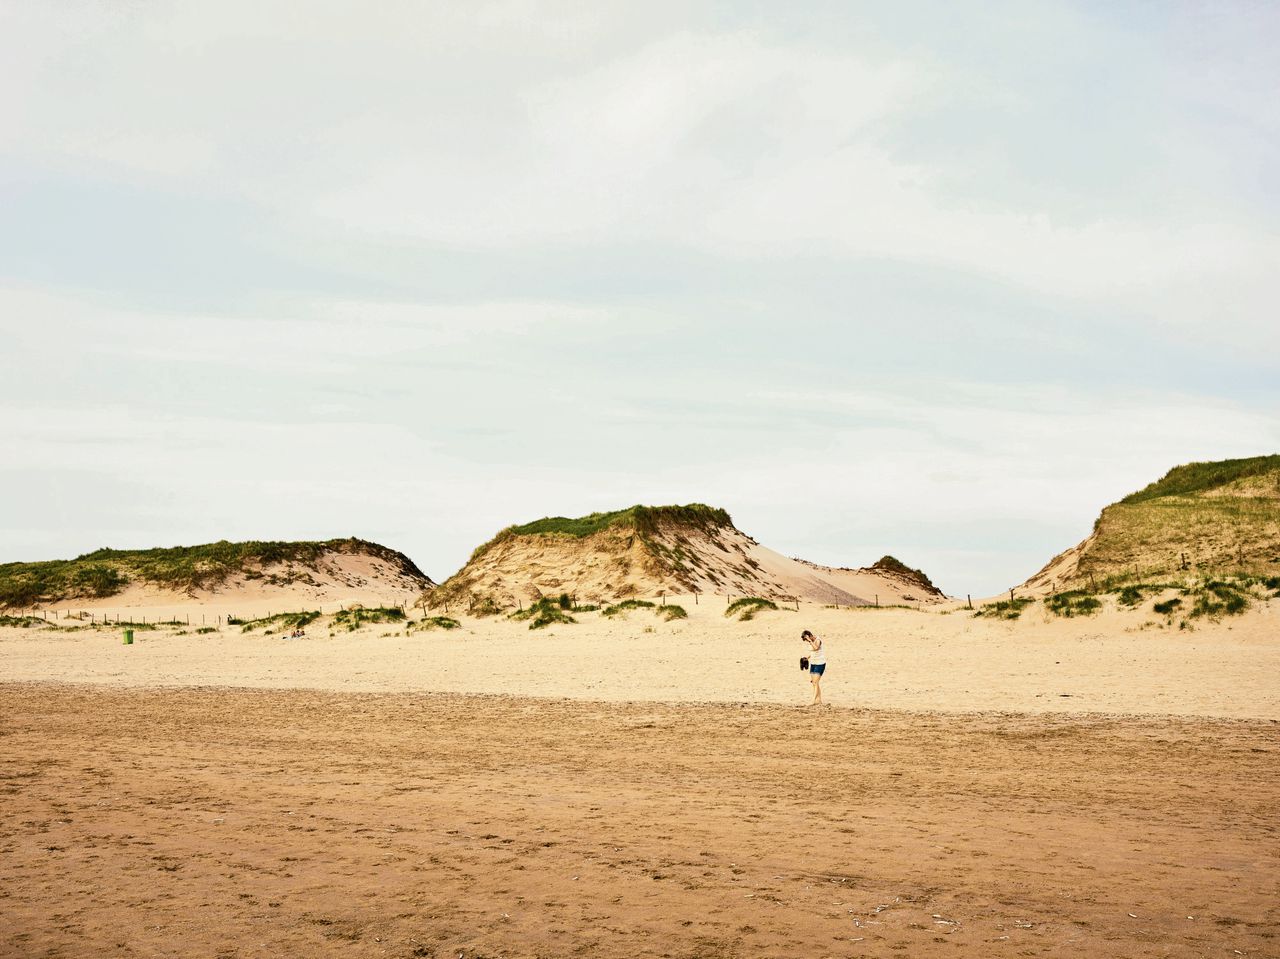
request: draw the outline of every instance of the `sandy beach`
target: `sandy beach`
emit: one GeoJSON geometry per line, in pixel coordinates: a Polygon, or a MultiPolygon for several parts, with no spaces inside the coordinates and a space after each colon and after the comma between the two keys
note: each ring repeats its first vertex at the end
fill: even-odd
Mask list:
{"type": "MultiPolygon", "coordinates": [[[[724,603],[680,599],[690,618],[668,623],[644,609],[614,620],[583,612],[578,623],[531,632],[525,623],[460,616],[461,629],[409,633],[400,625],[367,626],[355,632],[335,631],[319,621],[299,641],[228,627],[204,636],[182,628],[138,632],[134,646],[124,647],[118,630],[0,629],[0,677],[9,681],[87,682],[120,686],[211,686],[312,689],[348,692],[448,692],[621,701],[803,703],[810,688],[798,668],[801,628],[812,628],[826,639],[830,664],[824,683],[825,699],[835,707],[945,711],[1076,712],[1280,719],[1280,603],[1262,606],[1246,615],[1185,630],[1166,628],[1148,616],[1109,609],[1099,616],[1065,619],[1035,611],[1012,623],[975,617],[962,607],[944,613],[909,609],[832,609],[812,604],[762,614],[748,623],[724,618],[724,603]]],[[[133,611],[134,617],[172,615],[172,610],[133,611]]]]}
{"type": "Polygon", "coordinates": [[[672,624],[645,610],[537,631],[504,619],[466,619],[458,630],[409,632],[402,623],[343,631],[321,618],[299,640],[231,627],[200,635],[182,626],[143,631],[126,647],[116,629],[6,629],[0,633],[0,854],[0,956],[142,956],[652,957],[1041,955],[1124,956],[1277,955],[1280,884],[1280,689],[1276,610],[1263,606],[1231,621],[1178,631],[1112,608],[1093,618],[992,621],[964,611],[781,609],[744,624],[705,602],[672,624]],[[800,627],[817,629],[829,643],[828,708],[804,708],[810,689],[798,667],[800,627]]]}
{"type": "Polygon", "coordinates": [[[0,845],[6,866],[0,885],[0,954],[7,956],[329,956],[462,957],[1129,956],[1277,955],[1280,844],[1274,812],[1280,802],[1276,725],[1269,722],[1046,716],[943,716],[864,710],[816,711],[776,706],[609,704],[505,697],[5,684],[0,689],[0,845]]]}

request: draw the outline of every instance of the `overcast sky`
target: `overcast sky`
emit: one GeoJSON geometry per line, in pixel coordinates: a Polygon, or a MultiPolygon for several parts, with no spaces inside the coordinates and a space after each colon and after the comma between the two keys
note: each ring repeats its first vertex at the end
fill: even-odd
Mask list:
{"type": "Polygon", "coordinates": [[[97,548],[356,535],[402,549],[437,580],[457,570],[473,547],[509,523],[636,504],[701,501],[721,506],[765,546],[825,563],[863,566],[887,552],[923,568],[949,593],[991,594],[1021,580],[1086,535],[1099,509],[1179,463],[1280,451],[1280,6],[1261,3],[627,3],[36,2],[0,0],[0,314],[4,359],[0,391],[0,561],[69,557],[97,548]]]}

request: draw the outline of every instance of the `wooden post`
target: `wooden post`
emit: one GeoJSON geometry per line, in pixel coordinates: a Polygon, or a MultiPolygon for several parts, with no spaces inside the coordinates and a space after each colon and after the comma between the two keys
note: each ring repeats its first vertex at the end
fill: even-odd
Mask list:
{"type": "Polygon", "coordinates": [[[878,594],[874,594],[874,599],[875,605],[878,609],[879,605],[878,598],[878,594]]]}
{"type": "Polygon", "coordinates": [[[973,608],[971,594],[967,594],[967,603],[968,609],[972,610],[973,608]]]}
{"type": "Polygon", "coordinates": [[[1009,591],[1010,595],[1010,602],[1012,603],[1014,599],[1014,589],[1011,588],[1009,591]]]}
{"type": "Polygon", "coordinates": [[[695,605],[698,605],[699,599],[699,592],[695,588],[694,593],[695,601],[695,605]]]}
{"type": "Polygon", "coordinates": [[[661,593],[660,596],[661,601],[660,605],[664,607],[665,607],[665,593],[661,593]]]}

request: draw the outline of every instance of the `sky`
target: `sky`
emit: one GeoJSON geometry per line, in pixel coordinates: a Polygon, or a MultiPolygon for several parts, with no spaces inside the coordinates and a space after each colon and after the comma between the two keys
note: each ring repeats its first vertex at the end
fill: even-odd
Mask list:
{"type": "Polygon", "coordinates": [[[889,553],[926,571],[949,594],[991,595],[1019,582],[1086,535],[1101,508],[1184,462],[1280,452],[1280,7],[1263,3],[940,2],[340,3],[0,0],[0,450],[0,562],[71,557],[98,548],[358,536],[403,550],[437,581],[458,570],[474,547],[510,523],[646,504],[710,502],[767,547],[818,562],[859,567],[889,553]]]}

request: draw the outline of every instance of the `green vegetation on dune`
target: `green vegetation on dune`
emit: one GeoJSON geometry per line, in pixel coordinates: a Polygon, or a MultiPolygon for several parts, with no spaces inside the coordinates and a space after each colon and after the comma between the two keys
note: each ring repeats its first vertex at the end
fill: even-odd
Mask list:
{"type": "Polygon", "coordinates": [[[631,610],[645,608],[654,608],[656,604],[650,601],[632,599],[628,599],[607,607],[602,611],[602,615],[608,618],[613,618],[631,610]]]}
{"type": "Polygon", "coordinates": [[[760,612],[767,610],[777,610],[778,606],[773,601],[758,597],[744,597],[730,603],[724,614],[727,618],[736,616],[741,621],[750,621],[760,612]]]}
{"type": "Polygon", "coordinates": [[[1083,590],[1073,590],[1060,593],[1053,594],[1045,598],[1045,606],[1048,611],[1060,616],[1067,617],[1086,616],[1095,614],[1101,610],[1102,604],[1097,597],[1083,590]]]}
{"type": "Polygon", "coordinates": [[[245,633],[264,627],[270,634],[275,628],[286,629],[296,629],[303,628],[321,617],[320,611],[302,611],[298,612],[279,613],[269,616],[247,621],[236,620],[232,617],[228,617],[228,625],[240,625],[245,633]]]}
{"type": "Polygon", "coordinates": [[[1010,600],[1002,600],[986,604],[974,612],[974,617],[980,617],[1010,620],[1015,620],[1019,618],[1026,607],[1034,604],[1035,599],[1027,597],[1018,597],[1010,600]]]}
{"type": "Polygon", "coordinates": [[[912,568],[890,555],[886,555],[872,564],[871,568],[896,573],[917,582],[924,587],[930,590],[940,592],[925,573],[921,570],[912,568]]]}
{"type": "Polygon", "coordinates": [[[1280,454],[1212,462],[1196,462],[1175,467],[1159,480],[1119,501],[1123,504],[1134,504],[1165,496],[1185,496],[1203,492],[1230,484],[1239,480],[1280,471],[1280,454]]]}
{"type": "Polygon", "coordinates": [[[325,552],[365,553],[383,559],[403,574],[427,579],[405,555],[377,544],[351,538],[322,541],[284,542],[273,541],[219,542],[194,546],[134,550],[100,549],[70,560],[0,564],[0,607],[22,607],[73,598],[105,598],[116,594],[133,581],[179,590],[191,590],[218,585],[231,575],[283,563],[295,563],[311,570],[325,552]]]}
{"type": "Polygon", "coordinates": [[[548,517],[526,524],[509,527],[507,531],[513,535],[567,535],[583,538],[612,526],[632,526],[642,533],[653,533],[663,523],[701,528],[723,527],[731,524],[730,516],[726,511],[701,504],[691,504],[683,506],[648,507],[640,505],[617,511],[594,513],[578,518],[548,517]]]}
{"type": "Polygon", "coordinates": [[[1190,576],[1219,578],[1246,575],[1266,577],[1280,571],[1280,454],[1209,463],[1192,463],[1172,469],[1158,481],[1104,509],[1095,524],[1093,533],[1083,545],[1075,569],[1057,582],[1076,589],[1087,585],[1091,591],[1108,591],[1124,585],[1139,585],[1144,580],[1183,580],[1190,576]]]}
{"type": "Polygon", "coordinates": [[[471,559],[476,560],[497,544],[519,536],[567,536],[585,538],[614,527],[634,529],[642,538],[652,536],[662,525],[676,525],[707,530],[732,526],[731,518],[726,511],[701,504],[690,504],[683,506],[669,506],[651,507],[640,505],[617,511],[592,513],[581,517],[546,517],[526,524],[509,526],[473,551],[471,559]]]}
{"type": "Polygon", "coordinates": [[[557,598],[543,597],[525,609],[509,614],[508,618],[517,621],[529,621],[529,629],[541,629],[554,624],[574,624],[578,622],[564,610],[557,598]]]}
{"type": "Polygon", "coordinates": [[[332,625],[336,628],[343,628],[349,631],[353,631],[365,625],[404,621],[406,617],[404,611],[398,607],[354,607],[350,609],[343,609],[333,616],[332,625]]]}
{"type": "Polygon", "coordinates": [[[442,629],[449,630],[460,628],[461,624],[456,620],[450,617],[444,616],[435,616],[433,617],[427,617],[415,624],[411,624],[411,629],[426,630],[442,629]]]}

